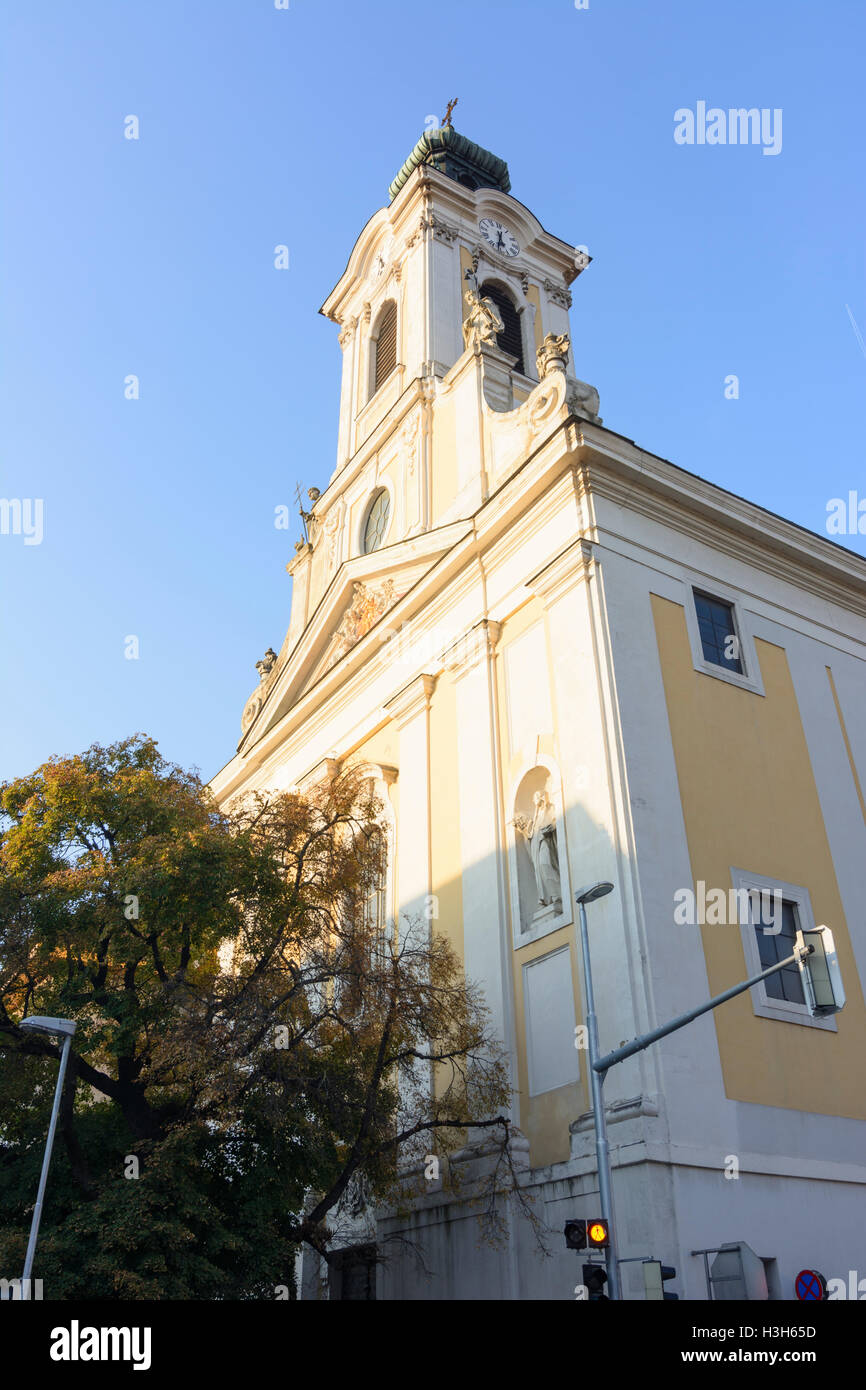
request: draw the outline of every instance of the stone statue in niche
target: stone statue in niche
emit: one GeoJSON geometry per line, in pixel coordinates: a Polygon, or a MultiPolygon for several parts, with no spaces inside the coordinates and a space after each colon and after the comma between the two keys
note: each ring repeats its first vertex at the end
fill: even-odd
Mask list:
{"type": "Polygon", "coordinates": [[[556,817],[553,805],[546,788],[534,792],[532,817],[517,815],[514,819],[514,826],[526,841],[535,875],[538,904],[543,908],[561,903],[561,882],[556,832],[556,817]]]}
{"type": "Polygon", "coordinates": [[[464,342],[467,348],[485,345],[496,346],[497,335],[503,331],[503,324],[495,305],[489,297],[482,297],[474,290],[467,290],[464,297],[469,310],[463,324],[464,342]]]}

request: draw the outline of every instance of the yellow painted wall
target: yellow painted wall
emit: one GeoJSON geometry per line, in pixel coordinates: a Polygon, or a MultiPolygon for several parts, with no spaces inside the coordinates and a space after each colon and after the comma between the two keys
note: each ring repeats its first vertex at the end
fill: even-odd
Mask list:
{"type": "MultiPolygon", "coordinates": [[[[751,990],[713,1011],[727,1096],[742,1101],[866,1119],[863,1060],[866,1049],[866,1012],[799,710],[785,650],[764,640],[755,642],[765,689],[764,697],[694,670],[683,607],[654,594],[652,604],[693,877],[712,887],[731,888],[731,866],[808,888],[817,922],[832,927],[847,995],[845,1010],[836,1016],[837,1034],[753,1014],[751,990]]],[[[702,933],[711,993],[719,993],[748,975],[739,925],[694,927],[702,933]]]]}

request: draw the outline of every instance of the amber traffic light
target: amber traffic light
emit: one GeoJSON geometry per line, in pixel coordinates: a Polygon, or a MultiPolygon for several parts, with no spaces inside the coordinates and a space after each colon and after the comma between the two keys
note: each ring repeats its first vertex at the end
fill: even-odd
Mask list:
{"type": "Polygon", "coordinates": [[[567,1247],[574,1249],[601,1249],[609,1246],[609,1231],[608,1224],[603,1218],[594,1218],[589,1220],[572,1220],[567,1222],[564,1229],[567,1247]]]}
{"type": "Polygon", "coordinates": [[[593,1219],[587,1223],[587,1247],[599,1249],[609,1246],[609,1232],[607,1222],[601,1219],[593,1219]]]}

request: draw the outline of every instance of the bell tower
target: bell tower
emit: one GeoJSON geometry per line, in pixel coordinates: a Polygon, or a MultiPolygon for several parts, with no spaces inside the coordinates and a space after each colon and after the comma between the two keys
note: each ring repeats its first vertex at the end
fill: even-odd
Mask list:
{"type": "Polygon", "coordinates": [[[570,286],[589,263],[589,256],[545,230],[534,214],[513,196],[506,162],[445,124],[424,132],[390,184],[388,204],[373,215],[356,241],[345,270],[319,312],[338,325],[342,364],[336,469],[308,515],[309,535],[289,567],[294,582],[291,624],[286,645],[291,648],[342,566],[349,564],[361,583],[381,579],[394,548],[428,537],[427,551],[447,542],[443,528],[471,517],[505,476],[527,458],[527,449],[548,416],[570,412],[598,421],[598,395],[573,374],[569,311],[572,300],[570,286]]]}
{"type": "Polygon", "coordinates": [[[569,334],[570,286],[591,258],[546,232],[531,212],[512,195],[507,163],[447,125],[425,131],[390,184],[388,205],[371,218],[354,247],[346,270],[320,311],[339,325],[343,362],[337,472],[341,472],[416,380],[442,381],[466,348],[463,326],[468,316],[467,289],[492,299],[503,323],[495,344],[515,361],[499,394],[500,408],[508,409],[525,398],[538,380],[536,353],[547,334],[569,334]]]}

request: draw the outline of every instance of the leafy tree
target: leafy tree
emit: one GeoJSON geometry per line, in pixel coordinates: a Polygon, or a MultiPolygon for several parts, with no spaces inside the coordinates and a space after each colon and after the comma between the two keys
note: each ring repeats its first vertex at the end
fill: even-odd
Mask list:
{"type": "Polygon", "coordinates": [[[360,770],[349,770],[306,794],[255,795],[226,810],[218,808],[197,776],[163,760],[153,740],[137,736],[69,759],[52,759],[30,776],[0,785],[0,1269],[10,1277],[23,1258],[60,1053],[51,1038],[21,1032],[20,1019],[34,1013],[72,1017],[77,1023],[34,1272],[54,1298],[262,1298],[292,1284],[293,1257],[302,1241],[331,1259],[348,1188],[361,1177],[374,1200],[394,1205],[406,1194],[406,1169],[433,1146],[443,1159],[471,1133],[493,1132],[496,1160],[477,1201],[493,1226],[515,1183],[508,1140],[506,1067],[489,1032],[486,1009],[445,940],[422,923],[404,923],[387,939],[368,905],[382,868],[377,804],[360,770]]]}

